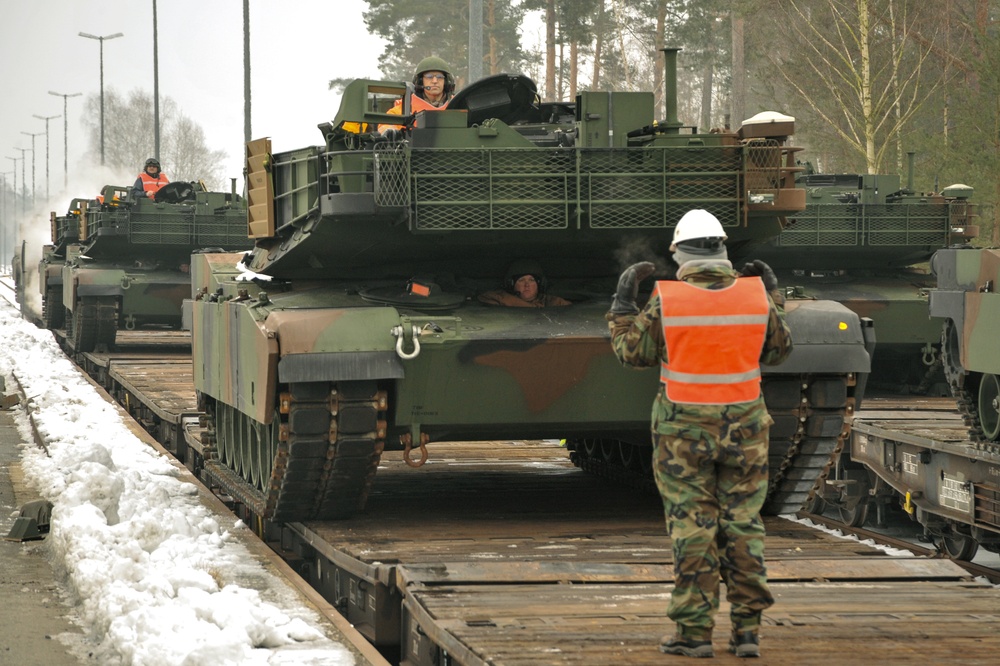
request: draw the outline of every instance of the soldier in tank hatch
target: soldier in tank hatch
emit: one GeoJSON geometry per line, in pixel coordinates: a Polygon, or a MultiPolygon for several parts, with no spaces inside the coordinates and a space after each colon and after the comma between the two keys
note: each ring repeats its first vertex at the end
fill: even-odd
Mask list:
{"type": "Polygon", "coordinates": [[[759,657],[759,630],[762,611],[773,604],[764,563],[764,526],[760,516],[768,483],[768,432],[772,421],[761,396],[759,362],[772,366],[785,360],[793,345],[784,315],[784,298],[772,269],[760,260],[745,265],[740,273],[731,268],[724,243],[727,237],[718,219],[705,210],[691,210],[677,224],[671,248],[679,268],[676,281],[658,281],[649,301],[641,313],[636,303],[639,283],[655,271],[652,262],[635,263],[622,273],[608,318],[614,352],[625,366],[661,368],[661,379],[653,410],[652,429],[655,480],[661,494],[674,555],[675,583],[667,613],[677,626],[674,636],[665,636],[659,648],[665,653],[696,657],[713,657],[712,635],[719,602],[720,577],[725,581],[733,629],[728,649],[741,657],[759,657]]]}
{"type": "MultiPolygon", "coordinates": [[[[453,96],[455,89],[455,80],[451,73],[449,65],[442,59],[433,55],[422,60],[417,67],[412,82],[414,86],[414,92],[411,96],[410,104],[411,112],[446,109],[453,96]]],[[[388,138],[394,138],[396,133],[403,129],[402,125],[381,124],[378,128],[381,133],[388,138]]],[[[397,115],[402,115],[402,99],[399,99],[387,113],[397,115]]]]}
{"type": "Polygon", "coordinates": [[[486,292],[479,295],[478,300],[488,305],[498,305],[510,307],[530,307],[535,308],[571,305],[571,302],[558,296],[547,294],[547,280],[538,262],[531,260],[519,260],[509,265],[504,278],[503,289],[486,292]]]}
{"type": "Polygon", "coordinates": [[[146,160],[143,171],[139,175],[132,188],[132,194],[135,199],[143,197],[153,198],[158,190],[170,182],[166,175],[161,170],[160,162],[154,158],[150,158],[146,160]]]}

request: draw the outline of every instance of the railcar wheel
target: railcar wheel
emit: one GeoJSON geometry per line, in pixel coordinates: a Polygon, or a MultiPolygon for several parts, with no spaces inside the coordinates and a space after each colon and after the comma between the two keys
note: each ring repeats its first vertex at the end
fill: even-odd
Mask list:
{"type": "Polygon", "coordinates": [[[978,410],[984,435],[988,440],[996,441],[1000,435],[1000,380],[995,374],[984,374],[979,382],[978,403],[978,410]]]}
{"type": "Polygon", "coordinates": [[[968,561],[972,560],[975,556],[978,550],[979,545],[975,538],[969,535],[953,532],[948,536],[942,536],[936,540],[937,547],[944,553],[953,560],[968,561]]]}
{"type": "Polygon", "coordinates": [[[853,527],[861,527],[866,521],[869,508],[869,491],[872,486],[868,471],[864,469],[848,469],[843,466],[842,462],[838,460],[836,470],[836,479],[852,480],[856,485],[856,489],[852,490],[850,500],[842,501],[837,507],[838,514],[841,521],[853,527]]]}

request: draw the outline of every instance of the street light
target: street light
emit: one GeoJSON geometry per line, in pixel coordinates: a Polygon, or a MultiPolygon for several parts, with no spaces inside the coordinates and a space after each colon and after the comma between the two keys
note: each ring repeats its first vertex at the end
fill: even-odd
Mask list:
{"type": "Polygon", "coordinates": [[[42,116],[37,114],[33,114],[35,118],[42,119],[45,123],[46,151],[46,200],[49,200],[50,196],[49,185],[49,120],[60,117],[59,115],[47,116],[42,116]]]}
{"type": "MultiPolygon", "coordinates": [[[[29,151],[33,152],[33,149],[16,148],[14,149],[21,151],[22,171],[22,190],[26,189],[25,168],[25,160],[24,153],[29,151]]],[[[25,206],[26,202],[26,198],[22,193],[22,216],[26,215],[26,210],[25,206]]]]}
{"type": "Polygon", "coordinates": [[[6,247],[7,227],[7,222],[8,218],[7,214],[6,195],[7,184],[6,177],[8,174],[15,173],[14,171],[0,173],[0,181],[2,181],[2,189],[0,189],[0,221],[0,250],[0,265],[3,265],[3,261],[6,259],[7,251],[6,247]]]}
{"type": "Polygon", "coordinates": [[[64,112],[63,116],[64,120],[64,190],[68,185],[68,106],[67,101],[69,97],[74,97],[79,96],[83,93],[62,94],[53,91],[49,91],[50,96],[51,95],[63,97],[64,101],[64,112]]]}
{"type": "Polygon", "coordinates": [[[79,32],[79,36],[100,41],[100,117],[101,151],[101,165],[104,166],[105,162],[104,120],[104,105],[103,60],[103,44],[104,40],[108,40],[124,36],[123,33],[115,33],[111,35],[106,35],[98,36],[83,32],[79,32]]]}
{"type": "Polygon", "coordinates": [[[44,134],[41,132],[33,133],[22,131],[21,133],[31,137],[32,146],[31,150],[33,155],[32,162],[32,207],[34,210],[35,204],[35,194],[36,188],[35,173],[35,157],[36,153],[35,146],[35,137],[44,134]]]}
{"type": "Polygon", "coordinates": [[[23,160],[23,158],[9,157],[6,158],[12,160],[13,164],[13,169],[14,179],[13,186],[14,200],[12,203],[12,210],[16,215],[17,191],[17,177],[16,166],[18,159],[23,160]]]}

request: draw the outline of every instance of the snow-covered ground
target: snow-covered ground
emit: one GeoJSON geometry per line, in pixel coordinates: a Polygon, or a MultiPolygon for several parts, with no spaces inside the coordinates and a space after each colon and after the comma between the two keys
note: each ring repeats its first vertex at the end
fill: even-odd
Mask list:
{"type": "MultiPolygon", "coordinates": [[[[354,664],[352,653],[326,636],[319,615],[279,582],[255,584],[277,578],[258,563],[236,535],[247,528],[234,518],[215,515],[200,502],[195,486],[180,479],[180,470],[130,432],[113,406],[107,404],[56,346],[52,334],[23,321],[13,307],[0,299],[0,370],[10,390],[19,381],[47,452],[33,444],[22,444],[22,465],[27,481],[54,505],[48,544],[77,621],[89,641],[84,647],[101,664],[216,666],[227,664],[354,664]]],[[[23,442],[34,442],[25,406],[16,407],[16,418],[23,442]]]]}

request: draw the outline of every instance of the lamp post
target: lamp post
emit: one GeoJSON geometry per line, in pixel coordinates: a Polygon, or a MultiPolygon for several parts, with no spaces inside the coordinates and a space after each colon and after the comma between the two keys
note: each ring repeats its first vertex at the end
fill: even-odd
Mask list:
{"type": "Polygon", "coordinates": [[[49,120],[60,117],[59,115],[47,116],[42,116],[34,113],[34,117],[43,120],[45,124],[46,150],[45,149],[46,161],[46,200],[49,200],[50,196],[49,165],[49,120]]]}
{"type": "Polygon", "coordinates": [[[157,0],[152,0],[153,20],[153,42],[154,84],[154,156],[158,161],[160,158],[160,134],[159,111],[159,91],[158,68],[158,42],[157,19],[157,0]]]}
{"type": "Polygon", "coordinates": [[[100,124],[101,146],[101,165],[104,166],[105,162],[104,105],[103,60],[103,45],[104,41],[124,36],[123,33],[116,33],[109,35],[98,36],[83,32],[79,32],[79,36],[96,40],[100,42],[100,124]]]}
{"type": "MultiPolygon", "coordinates": [[[[25,160],[24,153],[27,152],[32,151],[32,149],[16,148],[14,149],[21,151],[22,173],[22,190],[26,189],[25,166],[25,160]]],[[[26,196],[22,194],[22,216],[26,215],[26,196]]]]}
{"type": "Polygon", "coordinates": [[[33,155],[32,162],[32,210],[35,206],[35,193],[36,189],[35,170],[35,158],[36,154],[35,145],[35,137],[44,134],[41,132],[33,133],[22,131],[21,133],[31,137],[32,148],[31,149],[33,155]]]}
{"type": "Polygon", "coordinates": [[[11,173],[16,173],[13,171],[0,173],[0,180],[2,184],[0,191],[0,266],[6,260],[7,252],[6,246],[7,228],[7,222],[8,218],[7,214],[6,195],[7,185],[6,180],[6,176],[11,173]]]}
{"type": "Polygon", "coordinates": [[[64,112],[62,117],[64,118],[64,188],[68,187],[68,106],[67,101],[69,97],[74,97],[79,96],[83,93],[78,93],[66,94],[49,91],[50,95],[63,97],[64,103],[64,112]]]}
{"type": "Polygon", "coordinates": [[[13,186],[14,200],[12,203],[12,210],[16,215],[17,192],[17,176],[16,166],[19,159],[23,160],[23,158],[9,157],[6,158],[12,160],[13,164],[13,175],[14,173],[13,186]]]}

